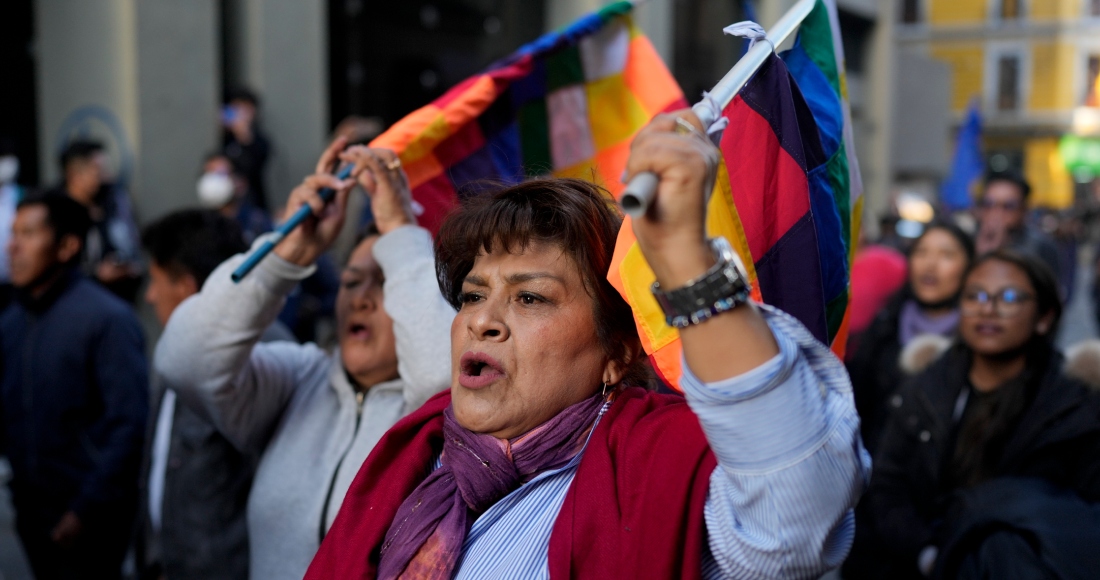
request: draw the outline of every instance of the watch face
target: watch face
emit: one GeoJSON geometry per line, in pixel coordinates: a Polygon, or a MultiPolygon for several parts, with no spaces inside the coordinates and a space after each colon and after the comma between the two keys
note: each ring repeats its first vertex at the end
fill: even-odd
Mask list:
{"type": "Polygon", "coordinates": [[[741,258],[737,252],[733,250],[727,239],[723,237],[719,237],[711,240],[712,246],[719,260],[727,262],[733,266],[744,284],[748,286],[749,280],[747,271],[741,258]]]}
{"type": "Polygon", "coordinates": [[[682,288],[662,290],[655,281],[650,289],[665,314],[667,325],[680,328],[699,323],[719,313],[727,311],[749,300],[751,289],[748,277],[743,263],[739,256],[732,248],[726,239],[719,237],[710,240],[710,244],[717,260],[716,264],[704,275],[690,282],[682,288]]]}
{"type": "Polygon", "coordinates": [[[734,267],[743,281],[747,284],[749,280],[746,268],[738,253],[734,251],[730,259],[730,262],[734,267]]]}

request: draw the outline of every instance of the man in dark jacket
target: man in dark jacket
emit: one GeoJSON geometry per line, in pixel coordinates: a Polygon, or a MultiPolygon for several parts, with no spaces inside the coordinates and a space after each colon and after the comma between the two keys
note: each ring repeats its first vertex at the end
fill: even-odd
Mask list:
{"type": "Polygon", "coordinates": [[[53,194],[28,198],[19,204],[8,249],[16,300],[0,318],[4,377],[0,386],[0,417],[5,446],[13,471],[11,486],[17,529],[31,565],[37,578],[118,578],[130,536],[136,508],[138,473],[148,405],[148,382],[142,331],[129,306],[80,274],[78,266],[90,220],[85,208],[66,196],[53,194]]]}
{"type": "Polygon", "coordinates": [[[239,87],[228,94],[223,111],[223,152],[247,179],[249,187],[248,191],[249,199],[254,206],[265,212],[269,210],[264,181],[264,172],[270,153],[271,147],[265,134],[260,130],[257,118],[259,111],[259,98],[249,90],[239,87]]]}
{"type": "Polygon", "coordinates": [[[1094,580],[1100,573],[1100,555],[1095,548],[1100,545],[1100,504],[1087,502],[1071,491],[1057,486],[1041,478],[1004,477],[989,481],[956,494],[946,521],[948,531],[932,577],[958,580],[992,578],[999,580],[1078,579],[1094,580]]]}
{"type": "MultiPolygon", "coordinates": [[[[249,553],[245,510],[257,457],[239,451],[201,416],[176,400],[176,392],[158,376],[154,376],[151,430],[142,481],[142,523],[137,543],[137,554],[142,578],[156,579],[201,578],[208,580],[248,578],[249,553]]],[[[247,249],[238,223],[212,210],[184,210],[169,215],[146,228],[141,239],[150,257],[150,282],[144,299],[153,307],[161,324],[165,324],[178,304],[199,290],[209,275],[221,262],[247,249]]],[[[267,330],[264,340],[293,340],[293,335],[282,325],[267,330]]]]}
{"type": "Polygon", "coordinates": [[[129,303],[133,303],[142,282],[137,228],[135,224],[129,197],[123,189],[109,179],[108,156],[102,144],[94,141],[77,140],[70,143],[61,154],[59,161],[63,179],[51,192],[65,195],[75,200],[86,208],[92,221],[82,249],[84,273],[93,277],[113,293],[129,303]]]}
{"type": "Polygon", "coordinates": [[[1038,258],[1049,266],[1058,279],[1061,266],[1058,248],[1049,236],[1027,224],[1028,201],[1031,191],[1031,186],[1021,173],[1013,171],[1004,171],[991,174],[987,177],[983,193],[978,203],[977,213],[979,229],[975,237],[976,255],[981,255],[999,248],[1007,247],[1038,258]]]}

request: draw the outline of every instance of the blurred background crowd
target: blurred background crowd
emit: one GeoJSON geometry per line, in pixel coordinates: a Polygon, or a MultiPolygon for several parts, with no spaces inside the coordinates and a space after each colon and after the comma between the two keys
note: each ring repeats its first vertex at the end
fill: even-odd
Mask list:
{"type": "MultiPolygon", "coordinates": [[[[597,0],[414,0],[405,2],[262,0],[4,0],[0,13],[0,246],[0,309],[21,300],[28,314],[4,319],[4,352],[20,352],[21,366],[4,359],[3,450],[14,466],[105,464],[103,481],[80,484],[92,518],[105,509],[118,524],[89,549],[112,561],[128,553],[128,574],[169,564],[135,546],[129,522],[136,518],[160,534],[159,501],[167,502],[163,475],[181,467],[163,423],[165,391],[148,362],[164,321],[224,259],[242,251],[281,220],[287,196],[334,136],[365,145],[399,119],[516,47],[603,4],[597,0]],[[122,312],[91,289],[74,308],[100,309],[118,322],[107,341],[97,321],[47,328],[38,315],[55,305],[48,291],[28,298],[18,293],[56,277],[74,259],[80,271],[127,306],[122,312]],[[132,429],[84,449],[45,445],[54,455],[21,454],[15,431],[48,438],[85,424],[94,439],[102,426],[94,416],[132,429]],[[115,362],[93,372],[117,397],[83,401],[78,378],[39,371],[63,356],[115,362]],[[34,413],[9,390],[22,379],[27,384],[71,383],[72,390],[46,396],[66,400],[55,414],[34,413]],[[59,244],[65,233],[81,235],[81,247],[65,260],[59,244]],[[95,341],[112,354],[88,353],[82,340],[95,341]],[[11,350],[30,336],[38,349],[11,350]],[[127,385],[152,386],[126,396],[127,385]]],[[[984,329],[961,330],[969,313],[989,310],[1011,321],[1021,302],[1042,297],[1038,314],[1053,316],[1043,334],[1077,366],[1076,379],[1098,382],[1089,348],[1100,327],[1100,0],[838,0],[858,158],[866,191],[862,237],[851,274],[852,310],[847,362],[854,386],[865,445],[874,456],[897,459],[893,482],[876,483],[857,516],[868,535],[859,535],[844,577],[900,577],[881,557],[883,540],[923,558],[930,538],[906,536],[907,521],[890,502],[897,486],[965,487],[965,477],[987,478],[989,457],[936,457],[958,480],[927,473],[899,459],[916,440],[938,437],[916,423],[893,430],[891,418],[913,410],[910,394],[901,389],[913,377],[942,372],[941,382],[961,380],[947,363],[959,338],[979,340],[984,329]],[[1007,274],[1026,297],[965,286],[981,257],[1004,249],[1031,257],[1007,274]]],[[[790,0],[649,0],[635,15],[690,100],[714,83],[743,54],[742,40],[722,36],[720,26],[750,17],[767,26],[794,3],[790,0]]],[[[352,198],[346,228],[330,253],[294,289],[265,339],[333,346],[340,271],[357,245],[356,232],[372,221],[368,202],[352,198]]],[[[0,509],[0,575],[27,579],[31,562],[46,578],[53,545],[68,545],[80,534],[79,510],[52,506],[41,481],[14,492],[20,530],[8,500],[0,509]]],[[[218,507],[229,519],[215,531],[226,552],[211,554],[239,576],[248,566],[242,515],[256,458],[242,455],[224,487],[236,500],[218,507]]],[[[973,436],[1002,456],[1035,392],[1020,400],[988,402],[988,429],[973,436]]],[[[1017,374],[1038,386],[1054,352],[1037,346],[1017,374]]],[[[1100,494],[1100,449],[1095,451],[1083,485],[1100,494]]],[[[952,399],[946,417],[921,416],[919,421],[951,423],[952,399]]]]}

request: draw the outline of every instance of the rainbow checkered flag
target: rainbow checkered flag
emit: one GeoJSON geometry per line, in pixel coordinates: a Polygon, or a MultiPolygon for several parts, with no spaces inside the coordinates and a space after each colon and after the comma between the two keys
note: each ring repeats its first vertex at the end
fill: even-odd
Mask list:
{"type": "MultiPolygon", "coordinates": [[[[830,346],[838,356],[843,356],[849,316],[849,275],[858,233],[862,187],[854,149],[835,0],[818,0],[810,15],[802,22],[794,48],[780,56],[771,55],[721,114],[730,121],[720,141],[722,162],[707,210],[707,235],[727,238],[744,263],[753,288],[752,300],[773,305],[798,319],[821,342],[830,346]]],[[[666,324],[664,315],[649,289],[655,277],[641,253],[628,220],[620,231],[608,279],[632,307],[642,343],[662,380],[677,388],[682,371],[679,332],[666,324]]]]}
{"type": "Polygon", "coordinates": [[[460,83],[437,100],[403,118],[370,144],[397,151],[410,181],[413,198],[426,209],[419,222],[433,233],[461,197],[478,193],[488,183],[516,183],[533,176],[578,177],[594,181],[617,195],[624,186],[619,182],[634,134],[658,113],[687,107],[682,92],[647,38],[634,25],[631,18],[632,2],[618,2],[582,18],[567,28],[544,35],[483,72],[460,83]]]}

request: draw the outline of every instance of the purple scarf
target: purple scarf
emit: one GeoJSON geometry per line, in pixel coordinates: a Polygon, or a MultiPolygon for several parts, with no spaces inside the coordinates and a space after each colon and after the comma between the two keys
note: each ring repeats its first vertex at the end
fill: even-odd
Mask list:
{"type": "Polygon", "coordinates": [[[930,317],[925,315],[919,304],[914,300],[907,300],[902,306],[899,316],[898,333],[899,342],[903,348],[915,337],[924,334],[932,334],[948,337],[957,328],[960,316],[958,309],[953,309],[949,313],[936,317],[930,317]]]}
{"type": "Polygon", "coordinates": [[[448,579],[452,577],[467,535],[474,519],[502,498],[539,474],[566,465],[581,449],[603,403],[603,396],[597,395],[570,406],[536,429],[503,445],[501,440],[488,435],[470,432],[459,425],[450,406],[444,412],[442,466],[431,473],[400,506],[388,531],[381,550],[378,578],[385,580],[404,578],[448,579]]]}

